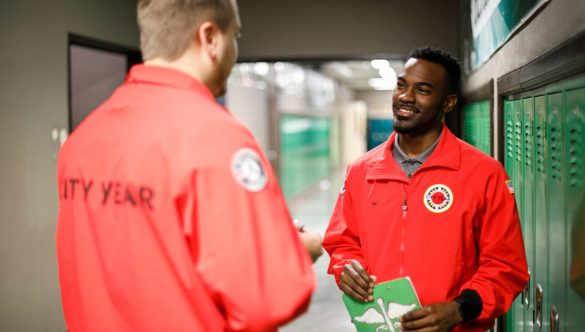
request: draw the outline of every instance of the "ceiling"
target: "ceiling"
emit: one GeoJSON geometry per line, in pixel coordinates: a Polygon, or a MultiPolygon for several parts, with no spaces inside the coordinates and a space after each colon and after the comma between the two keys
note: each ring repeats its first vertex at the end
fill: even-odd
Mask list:
{"type": "Polygon", "coordinates": [[[404,65],[403,61],[391,60],[386,61],[378,59],[379,60],[367,61],[362,60],[354,61],[336,61],[326,62],[322,64],[321,71],[324,74],[339,81],[344,85],[353,90],[359,91],[378,90],[391,90],[391,86],[395,85],[395,77],[402,72],[404,65]],[[384,84],[376,89],[369,83],[370,79],[382,79],[379,69],[374,68],[373,65],[379,68],[385,66],[379,66],[380,62],[382,64],[387,63],[388,67],[393,69],[396,74],[390,72],[390,76],[394,75],[394,80],[391,76],[386,78],[384,84]]]}

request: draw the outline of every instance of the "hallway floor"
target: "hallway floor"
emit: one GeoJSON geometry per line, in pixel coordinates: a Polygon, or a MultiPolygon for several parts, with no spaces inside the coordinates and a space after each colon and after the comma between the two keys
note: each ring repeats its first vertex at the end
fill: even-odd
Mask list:
{"type": "MultiPolygon", "coordinates": [[[[332,276],[327,274],[327,269],[329,262],[329,255],[324,252],[313,267],[317,277],[317,288],[313,296],[309,309],[306,313],[289,324],[278,329],[282,332],[350,332],[355,331],[341,298],[342,293],[338,288],[332,276]]],[[[318,232],[323,236],[327,227],[329,219],[343,181],[344,171],[334,173],[328,180],[321,181],[316,189],[290,201],[289,206],[294,219],[298,219],[307,228],[318,232]]]]}

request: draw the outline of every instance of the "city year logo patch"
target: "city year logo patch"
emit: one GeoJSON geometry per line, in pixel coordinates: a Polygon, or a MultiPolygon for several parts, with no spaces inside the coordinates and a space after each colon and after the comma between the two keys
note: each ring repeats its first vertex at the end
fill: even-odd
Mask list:
{"type": "Polygon", "coordinates": [[[430,186],[425,192],[423,199],[423,203],[428,210],[434,213],[442,213],[448,210],[452,206],[453,202],[453,194],[449,187],[445,185],[441,184],[436,184],[430,186]]]}
{"type": "Polygon", "coordinates": [[[233,176],[240,185],[249,191],[256,192],[260,191],[266,187],[267,181],[267,175],[259,156],[255,150],[248,148],[242,148],[237,151],[232,158],[231,168],[233,176]]]}

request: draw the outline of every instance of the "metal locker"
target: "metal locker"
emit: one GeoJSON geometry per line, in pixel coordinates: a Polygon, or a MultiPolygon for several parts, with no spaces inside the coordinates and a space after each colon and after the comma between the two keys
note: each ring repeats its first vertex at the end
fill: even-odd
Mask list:
{"type": "MultiPolygon", "coordinates": [[[[509,107],[510,123],[512,127],[510,150],[510,165],[506,165],[506,169],[510,176],[514,186],[516,203],[520,217],[520,222],[522,226],[522,235],[525,230],[524,223],[524,214],[523,210],[524,206],[523,194],[524,190],[523,185],[523,162],[524,158],[523,143],[523,114],[522,99],[511,101],[509,107]]],[[[522,294],[517,296],[507,314],[507,325],[510,330],[516,332],[524,332],[524,325],[525,313],[522,294]]]]}
{"type": "MultiPolygon", "coordinates": [[[[522,126],[523,131],[522,135],[523,153],[522,174],[523,182],[522,195],[524,238],[529,271],[532,272],[534,264],[534,188],[535,177],[534,124],[534,97],[523,99],[522,126]]],[[[533,305],[531,295],[533,292],[533,283],[531,279],[522,294],[522,302],[525,312],[525,318],[524,331],[533,331],[531,323],[532,321],[532,313],[533,305]]]]}
{"type": "Polygon", "coordinates": [[[534,241],[534,260],[531,273],[533,312],[527,319],[533,319],[530,324],[535,332],[546,331],[549,329],[547,312],[549,311],[548,272],[548,226],[547,168],[548,163],[547,144],[547,100],[545,95],[534,97],[535,120],[534,124],[535,144],[535,154],[534,201],[535,236],[534,241]]]}
{"type": "MultiPolygon", "coordinates": [[[[510,100],[504,101],[505,141],[506,150],[505,157],[505,170],[515,186],[514,178],[515,160],[515,123],[514,101],[510,100]]],[[[516,325],[517,318],[515,314],[521,304],[519,298],[516,298],[506,315],[506,322],[507,330],[514,332],[520,331],[516,325]]]]}
{"type": "Polygon", "coordinates": [[[505,167],[508,174],[512,182],[514,179],[513,177],[515,145],[514,140],[514,119],[513,114],[512,101],[505,101],[504,106],[504,120],[506,125],[505,142],[506,149],[505,160],[505,167]]]}
{"type": "MultiPolygon", "coordinates": [[[[513,157],[514,162],[512,170],[513,174],[513,182],[515,193],[516,204],[517,204],[524,237],[526,237],[525,232],[524,207],[524,202],[523,198],[524,192],[523,164],[524,156],[524,141],[523,106],[523,99],[512,101],[513,131],[513,140],[514,144],[513,157]]],[[[525,311],[522,294],[515,299],[513,308],[514,330],[516,332],[524,332],[525,311]]]]}
{"type": "Polygon", "coordinates": [[[569,278],[567,285],[567,307],[566,316],[559,314],[560,324],[566,323],[567,331],[581,331],[585,329],[585,205],[585,88],[565,92],[565,133],[564,141],[566,157],[565,167],[566,181],[566,206],[567,240],[567,274],[569,278]]]}
{"type": "MultiPolygon", "coordinates": [[[[547,131],[549,161],[547,169],[548,177],[548,194],[549,240],[549,275],[548,282],[549,298],[550,308],[554,307],[561,318],[566,316],[565,296],[566,284],[566,239],[565,216],[565,198],[564,185],[566,178],[563,169],[564,155],[563,134],[564,130],[563,111],[563,96],[561,92],[548,95],[547,116],[548,122],[547,131]]],[[[561,332],[566,331],[566,326],[561,322],[558,331],[561,332]]],[[[540,315],[548,315],[548,312],[541,312],[540,315]]]]}
{"type": "Polygon", "coordinates": [[[480,125],[480,134],[482,138],[481,150],[485,152],[488,156],[491,152],[491,129],[490,102],[488,99],[480,104],[480,114],[481,112],[480,120],[481,118],[480,125]]]}

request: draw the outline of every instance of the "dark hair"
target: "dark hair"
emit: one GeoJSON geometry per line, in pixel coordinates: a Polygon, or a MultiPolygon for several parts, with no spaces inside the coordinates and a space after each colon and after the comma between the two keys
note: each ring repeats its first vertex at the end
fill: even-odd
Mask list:
{"type": "Polygon", "coordinates": [[[407,60],[411,58],[420,59],[435,63],[441,65],[447,72],[449,80],[449,93],[456,93],[459,84],[461,73],[461,69],[457,59],[448,53],[440,49],[428,46],[425,47],[417,48],[412,50],[406,58],[407,60]]]}

